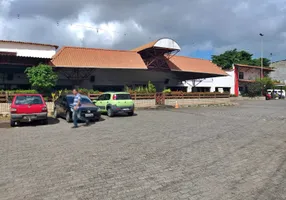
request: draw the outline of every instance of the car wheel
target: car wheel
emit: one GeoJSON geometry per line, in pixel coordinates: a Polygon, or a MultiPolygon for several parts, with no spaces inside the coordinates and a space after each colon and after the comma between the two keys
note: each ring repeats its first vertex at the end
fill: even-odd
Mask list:
{"type": "Polygon", "coordinates": [[[58,118],[59,116],[58,115],[56,107],[54,110],[54,115],[53,113],[54,117],[54,118],[58,118]]]}
{"type": "Polygon", "coordinates": [[[17,126],[16,125],[16,122],[11,120],[10,122],[10,126],[13,127],[17,126]]]}
{"type": "Polygon", "coordinates": [[[114,114],[111,108],[109,108],[108,107],[107,112],[108,117],[113,117],[114,115],[114,114]]]}
{"type": "Polygon", "coordinates": [[[72,122],[71,121],[70,112],[68,112],[67,111],[66,116],[65,118],[68,123],[72,122]]]}
{"type": "Polygon", "coordinates": [[[133,116],[134,114],[133,110],[132,112],[128,112],[128,116],[133,116]]]}

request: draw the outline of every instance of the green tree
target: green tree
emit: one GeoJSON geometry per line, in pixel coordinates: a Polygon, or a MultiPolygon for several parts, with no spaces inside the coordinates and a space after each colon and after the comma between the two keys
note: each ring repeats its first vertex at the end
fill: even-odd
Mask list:
{"type": "MultiPolygon", "coordinates": [[[[238,49],[232,49],[234,50],[229,50],[219,55],[212,55],[212,62],[216,64],[224,69],[231,69],[233,64],[244,64],[249,65],[260,66],[260,59],[254,59],[251,57],[254,55],[244,50],[240,51],[236,50],[238,49]]],[[[266,58],[263,58],[263,63],[266,67],[270,65],[270,60],[266,58]]]]}
{"type": "MultiPolygon", "coordinates": [[[[256,58],[258,59],[253,59],[252,62],[251,66],[252,65],[257,66],[261,66],[261,58],[256,58]]],[[[265,67],[269,67],[271,62],[269,59],[265,58],[263,58],[263,66],[265,67]]]]}
{"type": "Polygon", "coordinates": [[[274,84],[275,85],[273,80],[272,79],[268,77],[265,77],[261,79],[256,79],[256,83],[260,85],[260,87],[263,91],[263,93],[267,93],[266,92],[267,89],[271,89],[274,88],[274,84]]]}
{"type": "Polygon", "coordinates": [[[262,88],[266,89],[270,89],[274,87],[274,82],[271,78],[267,77],[265,77],[261,79],[256,79],[256,82],[260,84],[262,88]]]}
{"type": "Polygon", "coordinates": [[[58,76],[53,70],[51,66],[43,64],[39,64],[38,66],[30,67],[25,70],[25,72],[27,76],[32,87],[40,92],[46,92],[56,85],[57,79],[58,81],[58,76]]]}

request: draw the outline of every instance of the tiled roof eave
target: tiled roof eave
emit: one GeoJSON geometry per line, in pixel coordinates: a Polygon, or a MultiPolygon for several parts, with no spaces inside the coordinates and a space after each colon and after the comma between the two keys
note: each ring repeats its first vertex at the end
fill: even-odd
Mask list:
{"type": "Polygon", "coordinates": [[[53,67],[58,68],[87,68],[102,69],[128,69],[132,70],[137,69],[147,70],[148,69],[146,65],[146,68],[140,67],[141,68],[137,67],[139,68],[129,67],[113,67],[97,66],[79,66],[63,65],[57,65],[53,63],[51,63],[53,67]]]}
{"type": "Polygon", "coordinates": [[[224,74],[213,72],[198,71],[191,71],[187,70],[189,71],[183,70],[179,70],[171,69],[171,71],[179,72],[183,72],[196,73],[207,74],[211,74],[221,76],[230,76],[226,73],[224,74]]]}
{"type": "Polygon", "coordinates": [[[264,71],[275,71],[275,69],[268,67],[254,66],[248,65],[238,64],[234,64],[234,66],[238,67],[242,67],[243,69],[243,67],[247,68],[260,69],[262,68],[264,71]]]}

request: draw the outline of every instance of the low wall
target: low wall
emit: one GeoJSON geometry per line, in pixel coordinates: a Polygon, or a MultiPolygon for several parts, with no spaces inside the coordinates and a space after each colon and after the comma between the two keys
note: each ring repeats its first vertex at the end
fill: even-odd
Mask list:
{"type": "Polygon", "coordinates": [[[134,100],[135,106],[136,107],[138,108],[151,107],[156,105],[155,99],[148,99],[144,100],[134,100]]]}
{"type": "Polygon", "coordinates": [[[239,100],[237,101],[244,100],[265,100],[265,97],[251,97],[253,98],[249,97],[244,97],[238,96],[240,97],[230,97],[230,100],[232,101],[236,101],[239,100]]]}
{"type": "Polygon", "coordinates": [[[230,99],[228,98],[213,98],[209,99],[166,99],[165,101],[165,105],[167,105],[174,106],[176,103],[177,101],[178,105],[186,106],[189,105],[202,105],[219,104],[225,104],[230,103],[230,99]]]}
{"type": "MultiPolygon", "coordinates": [[[[208,99],[166,99],[165,101],[165,105],[171,106],[175,106],[176,102],[180,105],[185,106],[189,105],[216,104],[225,104],[230,103],[230,98],[212,98],[208,99]]],[[[154,99],[145,100],[135,100],[135,107],[140,108],[149,107],[153,107],[156,105],[154,99]]],[[[0,103],[0,114],[4,115],[8,115],[10,110],[10,103],[0,103]]],[[[54,103],[50,102],[47,103],[49,113],[50,112],[52,112],[54,107],[54,103]]]]}

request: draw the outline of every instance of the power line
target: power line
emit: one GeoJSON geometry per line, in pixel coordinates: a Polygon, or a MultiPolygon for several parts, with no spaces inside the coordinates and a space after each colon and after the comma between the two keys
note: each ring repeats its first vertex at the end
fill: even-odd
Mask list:
{"type": "MultiPolygon", "coordinates": [[[[104,28],[97,26],[89,25],[78,23],[69,23],[61,21],[56,21],[54,22],[57,27],[64,27],[64,26],[69,28],[76,27],[83,28],[95,31],[98,34],[103,34],[107,32],[107,33],[111,34],[112,39],[113,37],[113,35],[111,33],[123,36],[127,36],[131,35],[130,33],[117,31],[104,28]]],[[[26,19],[26,18],[23,18],[21,14],[19,13],[15,15],[16,19],[20,21],[23,19],[26,19]]],[[[151,41],[157,39],[159,38],[154,36],[147,36],[145,35],[146,38],[151,41]]],[[[34,16],[28,18],[27,19],[38,20],[44,19],[36,16],[34,16]]],[[[0,20],[0,25],[3,24],[4,26],[7,25],[8,22],[3,20],[0,20]]],[[[80,31],[82,30],[77,30],[80,31]]],[[[81,38],[80,40],[82,40],[81,38]]],[[[82,41],[81,42],[82,44],[82,41]]]]}
{"type": "MultiPolygon", "coordinates": [[[[88,29],[96,31],[96,33],[104,32],[113,33],[124,36],[128,36],[129,34],[126,32],[121,32],[113,30],[106,29],[101,27],[91,25],[87,25],[78,23],[70,23],[57,21],[55,22],[56,26],[60,27],[64,25],[66,26],[75,27],[79,27],[88,29]]],[[[22,19],[20,14],[17,14],[17,19],[20,20],[22,19]]],[[[40,19],[36,17],[32,18],[35,20],[39,20],[40,19]]],[[[148,38],[150,39],[154,37],[150,36],[148,38]]]]}

